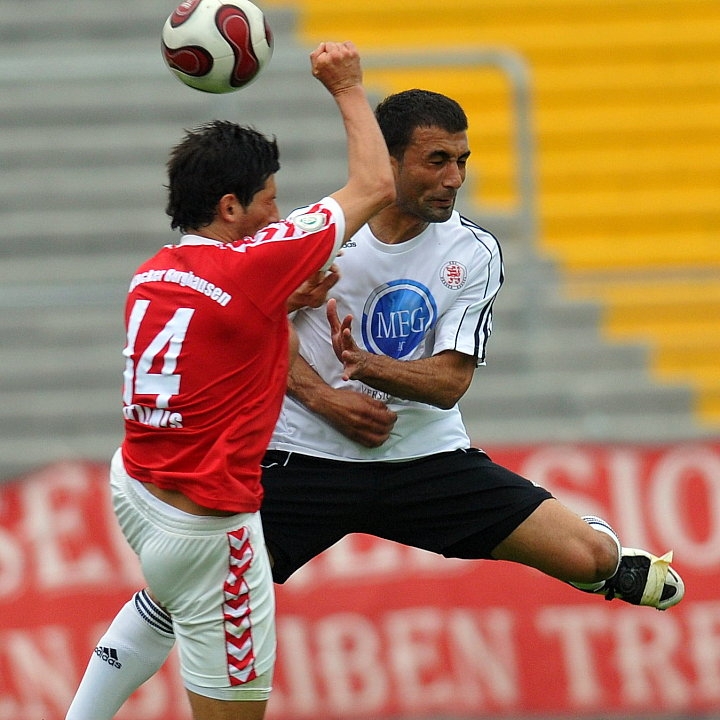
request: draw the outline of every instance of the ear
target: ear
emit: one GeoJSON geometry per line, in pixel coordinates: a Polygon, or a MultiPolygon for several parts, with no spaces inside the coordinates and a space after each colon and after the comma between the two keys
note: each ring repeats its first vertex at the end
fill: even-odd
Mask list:
{"type": "Polygon", "coordinates": [[[219,220],[229,223],[236,222],[238,218],[245,211],[235,194],[229,193],[222,196],[218,202],[216,208],[216,214],[219,220]]]}

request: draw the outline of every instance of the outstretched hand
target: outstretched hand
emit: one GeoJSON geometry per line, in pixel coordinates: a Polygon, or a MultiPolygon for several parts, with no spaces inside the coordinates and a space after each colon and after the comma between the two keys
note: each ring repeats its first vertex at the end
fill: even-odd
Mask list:
{"type": "Polygon", "coordinates": [[[337,301],[332,297],[327,304],[326,312],[331,334],[332,345],[337,358],[343,365],[344,369],[343,380],[355,379],[360,376],[365,363],[365,357],[367,353],[359,348],[352,335],[352,315],[347,315],[341,322],[337,312],[337,301]]]}

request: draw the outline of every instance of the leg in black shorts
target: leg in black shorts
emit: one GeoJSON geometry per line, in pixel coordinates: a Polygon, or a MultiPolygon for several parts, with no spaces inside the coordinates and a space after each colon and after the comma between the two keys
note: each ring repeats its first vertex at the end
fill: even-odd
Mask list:
{"type": "Polygon", "coordinates": [[[364,533],[451,557],[474,559],[489,559],[492,550],[532,513],[551,494],[526,479],[492,462],[487,455],[475,448],[438,454],[415,460],[399,462],[351,462],[320,459],[294,453],[268,451],[263,464],[263,482],[265,493],[261,513],[267,545],[274,562],[273,573],[275,582],[282,583],[298,568],[349,533],[364,533]]]}

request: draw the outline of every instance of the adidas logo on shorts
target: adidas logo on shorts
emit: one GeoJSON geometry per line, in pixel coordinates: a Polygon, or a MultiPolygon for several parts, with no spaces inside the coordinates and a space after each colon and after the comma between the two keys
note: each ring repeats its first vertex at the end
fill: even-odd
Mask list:
{"type": "Polygon", "coordinates": [[[122,668],[122,663],[119,662],[117,652],[114,648],[110,648],[99,646],[94,649],[95,653],[101,660],[118,669],[122,668]]]}

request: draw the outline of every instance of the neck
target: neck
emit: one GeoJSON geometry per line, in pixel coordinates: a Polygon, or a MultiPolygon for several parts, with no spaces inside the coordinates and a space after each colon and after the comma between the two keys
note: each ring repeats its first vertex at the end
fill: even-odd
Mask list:
{"type": "Polygon", "coordinates": [[[399,244],[415,238],[428,227],[429,223],[421,219],[403,212],[395,206],[390,206],[373,217],[368,224],[374,236],[380,241],[386,244],[399,244]]]}
{"type": "Polygon", "coordinates": [[[209,224],[209,225],[198,228],[188,228],[185,234],[195,235],[220,242],[227,243],[232,242],[237,239],[231,228],[216,222],[209,224]]]}

